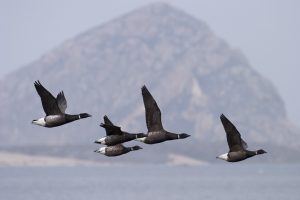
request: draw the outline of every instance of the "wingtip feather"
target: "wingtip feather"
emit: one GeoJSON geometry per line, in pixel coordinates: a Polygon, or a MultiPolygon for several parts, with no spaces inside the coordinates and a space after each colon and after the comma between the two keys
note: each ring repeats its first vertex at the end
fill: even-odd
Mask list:
{"type": "Polygon", "coordinates": [[[34,82],[34,86],[37,87],[43,86],[42,85],[39,80],[38,80],[34,82]]]}
{"type": "Polygon", "coordinates": [[[222,113],[220,116],[221,120],[223,118],[226,118],[224,114],[222,113]]]}
{"type": "Polygon", "coordinates": [[[104,127],[104,123],[100,123],[100,125],[98,126],[104,127]]]}
{"type": "Polygon", "coordinates": [[[150,93],[146,86],[144,85],[142,88],[142,95],[149,94],[150,94],[150,93]]]}
{"type": "Polygon", "coordinates": [[[147,88],[144,84],[141,89],[142,89],[142,91],[148,90],[147,89],[147,88]]]}
{"type": "Polygon", "coordinates": [[[226,116],[222,113],[220,116],[220,119],[222,122],[223,123],[227,121],[229,121],[226,116]]]}

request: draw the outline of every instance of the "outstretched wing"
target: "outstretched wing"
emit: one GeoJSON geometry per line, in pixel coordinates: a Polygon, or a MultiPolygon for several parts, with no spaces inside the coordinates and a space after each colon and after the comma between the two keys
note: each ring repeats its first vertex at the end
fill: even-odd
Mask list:
{"type": "Polygon", "coordinates": [[[230,150],[229,152],[231,152],[243,150],[247,148],[247,143],[244,141],[242,139],[240,134],[234,125],[222,114],[220,117],[222,123],[225,131],[226,133],[228,145],[230,150]]]}
{"type": "Polygon", "coordinates": [[[34,84],[35,87],[41,99],[43,108],[47,116],[49,115],[53,115],[60,114],[62,113],[58,106],[57,102],[54,96],[46,89],[45,89],[39,81],[36,81],[34,84]]]}
{"type": "Polygon", "coordinates": [[[244,149],[247,149],[248,147],[247,143],[241,138],[242,145],[244,149]]]}
{"type": "MultiPolygon", "coordinates": [[[[114,125],[109,119],[106,115],[102,118],[104,119],[104,124],[108,125],[112,125],[113,126],[114,125]]],[[[109,135],[113,135],[113,131],[109,129],[106,129],[105,127],[107,137],[109,135]]]]}
{"type": "Polygon", "coordinates": [[[106,115],[102,118],[104,119],[104,124],[110,125],[114,125],[106,115]]]}
{"type": "Polygon", "coordinates": [[[61,91],[57,96],[57,104],[59,108],[62,113],[65,113],[65,111],[67,107],[67,102],[64,95],[63,91],[61,91]]]}
{"type": "Polygon", "coordinates": [[[163,128],[161,120],[161,112],[156,102],[148,90],[145,85],[142,88],[142,94],[145,108],[146,122],[148,130],[148,132],[157,131],[163,130],[163,128]]]}
{"type": "Polygon", "coordinates": [[[107,136],[112,135],[121,135],[123,134],[120,127],[112,125],[106,124],[101,123],[100,126],[106,129],[106,132],[107,136]]]}

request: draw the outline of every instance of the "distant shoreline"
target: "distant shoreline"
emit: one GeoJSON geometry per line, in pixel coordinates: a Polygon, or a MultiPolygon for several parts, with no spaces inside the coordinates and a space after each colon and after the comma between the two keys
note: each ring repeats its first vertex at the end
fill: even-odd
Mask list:
{"type": "Polygon", "coordinates": [[[108,165],[110,164],[102,162],[100,163],[95,161],[87,160],[72,158],[66,158],[50,156],[32,155],[17,153],[6,152],[2,151],[1,153],[0,151],[0,167],[3,166],[23,167],[24,166],[35,166],[39,167],[44,166],[91,166],[104,165],[108,165]]]}
{"type": "MultiPolygon", "coordinates": [[[[0,151],[0,167],[55,167],[64,166],[68,167],[79,166],[101,166],[122,165],[126,165],[129,163],[120,162],[112,163],[114,162],[95,161],[91,160],[87,160],[75,158],[60,157],[43,155],[33,155],[4,151],[0,151]]],[[[194,159],[185,156],[174,154],[170,154],[167,162],[163,163],[164,164],[174,166],[204,166],[209,164],[208,162],[194,159]]]]}

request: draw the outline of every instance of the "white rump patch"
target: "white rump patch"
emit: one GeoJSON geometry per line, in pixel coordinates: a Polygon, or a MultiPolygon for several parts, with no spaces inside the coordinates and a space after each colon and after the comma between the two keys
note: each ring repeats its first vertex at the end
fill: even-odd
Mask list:
{"type": "Polygon", "coordinates": [[[103,147],[99,149],[101,154],[105,154],[106,150],[107,147],[103,147]]]}
{"type": "Polygon", "coordinates": [[[102,147],[100,148],[95,152],[100,153],[104,155],[105,155],[105,152],[107,147],[102,147]]]}
{"type": "Polygon", "coordinates": [[[102,137],[104,138],[101,138],[95,141],[97,142],[104,145],[106,144],[105,141],[106,137],[102,137]]]}
{"type": "Polygon", "coordinates": [[[141,137],[143,138],[137,138],[134,140],[141,142],[145,142],[146,137],[141,137]]]}
{"type": "Polygon", "coordinates": [[[46,123],[44,118],[44,117],[37,120],[33,120],[32,122],[33,124],[45,127],[46,125],[46,123]]]}
{"type": "Polygon", "coordinates": [[[228,159],[228,153],[224,153],[226,154],[223,154],[217,157],[217,158],[227,161],[228,159]]]}

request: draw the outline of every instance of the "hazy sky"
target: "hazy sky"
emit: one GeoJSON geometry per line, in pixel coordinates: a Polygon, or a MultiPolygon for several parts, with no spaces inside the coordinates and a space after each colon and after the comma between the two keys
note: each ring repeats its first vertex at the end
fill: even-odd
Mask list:
{"type": "MultiPolygon", "coordinates": [[[[249,1],[233,0],[168,0],[160,2],[167,2],[206,22],[218,37],[225,39],[233,48],[241,49],[253,67],[265,77],[272,81],[285,101],[288,115],[296,125],[300,118],[300,93],[298,88],[300,81],[300,0],[253,0],[249,1]]],[[[0,78],[14,70],[31,62],[66,40],[71,38],[80,33],[117,17],[122,14],[155,1],[149,0],[52,0],[0,0],[0,78]]]]}

